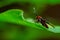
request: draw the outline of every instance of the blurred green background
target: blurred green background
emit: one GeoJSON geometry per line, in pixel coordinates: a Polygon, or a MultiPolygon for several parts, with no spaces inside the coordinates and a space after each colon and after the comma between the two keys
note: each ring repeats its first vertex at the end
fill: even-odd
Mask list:
{"type": "Polygon", "coordinates": [[[54,24],[55,27],[60,26],[60,17],[59,19],[60,15],[60,10],[59,12],[60,8],[60,0],[1,0],[0,3],[0,14],[1,12],[0,17],[0,40],[59,40],[60,38],[60,33],[56,33],[48,30],[45,28],[42,27],[44,26],[30,22],[28,22],[25,20],[24,19],[30,18],[34,19],[36,16],[33,12],[33,7],[35,7],[38,15],[40,15],[44,18],[45,18],[50,22],[53,24],[54,24]],[[19,10],[15,10],[16,9],[20,9],[19,10]],[[10,10],[13,9],[14,9],[14,10],[10,10]],[[19,11],[22,10],[24,11],[19,11]]]}

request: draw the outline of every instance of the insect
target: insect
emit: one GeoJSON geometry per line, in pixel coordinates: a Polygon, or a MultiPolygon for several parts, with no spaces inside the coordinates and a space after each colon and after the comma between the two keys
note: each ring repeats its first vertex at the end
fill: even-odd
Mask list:
{"type": "Polygon", "coordinates": [[[49,28],[47,24],[48,24],[54,27],[51,23],[49,23],[46,19],[36,14],[36,13],[35,7],[34,9],[33,7],[34,11],[34,12],[36,15],[36,19],[38,23],[39,22],[44,26],[47,28],[49,28]]]}
{"type": "Polygon", "coordinates": [[[37,23],[38,22],[39,22],[44,26],[47,28],[48,28],[48,25],[46,23],[46,19],[44,19],[40,16],[36,16],[37,23]]]}

